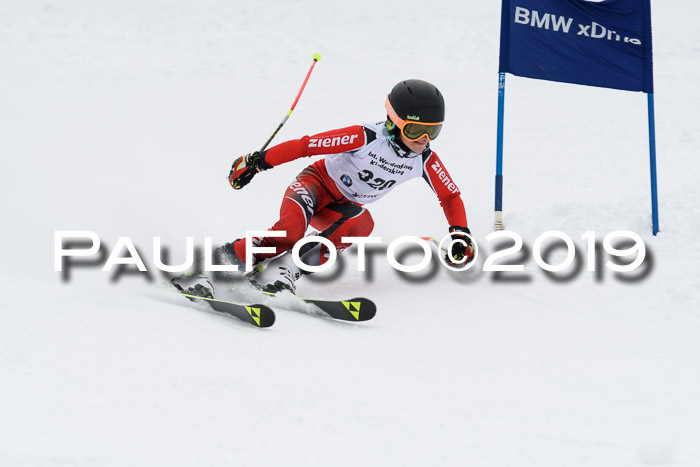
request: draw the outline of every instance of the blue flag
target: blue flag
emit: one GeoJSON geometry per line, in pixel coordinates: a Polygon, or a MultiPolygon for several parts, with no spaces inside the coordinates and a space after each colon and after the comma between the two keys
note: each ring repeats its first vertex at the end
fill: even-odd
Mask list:
{"type": "Polygon", "coordinates": [[[653,93],[653,75],[650,0],[605,0],[597,2],[584,0],[503,0],[502,13],[499,72],[508,72],[514,75],[532,78],[634,91],[653,93]]]}

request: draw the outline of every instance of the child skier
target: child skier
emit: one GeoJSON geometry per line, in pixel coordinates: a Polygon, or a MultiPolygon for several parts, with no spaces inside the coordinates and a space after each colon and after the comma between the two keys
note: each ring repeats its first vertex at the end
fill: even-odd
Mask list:
{"type": "MultiPolygon", "coordinates": [[[[342,242],[341,237],[367,237],[373,231],[374,222],[365,205],[383,197],[399,184],[421,176],[435,192],[445,213],[453,239],[465,240],[452,242],[446,260],[454,265],[449,254],[460,265],[473,260],[474,250],[470,239],[462,234],[470,234],[460,190],[429,143],[439,135],[444,119],[444,99],[439,90],[428,82],[413,79],[400,82],[392,89],[385,102],[387,120],[378,123],[357,125],[285,142],[264,151],[250,153],[235,160],[229,175],[230,185],[237,190],[245,187],[256,174],[301,157],[327,155],[302,171],[288,188],[282,201],[279,220],[268,230],[287,232],[285,237],[263,237],[252,241],[257,247],[274,247],[274,253],[253,254],[253,266],[264,260],[278,256],[263,270],[252,276],[252,281],[265,290],[272,291],[288,290],[295,291],[295,283],[302,273],[292,260],[291,250],[296,242],[304,237],[309,226],[317,230],[321,236],[330,240],[339,252],[351,245],[342,242]]],[[[218,248],[213,256],[222,264],[237,264],[242,271],[246,257],[246,240],[242,238],[218,248]]],[[[299,256],[306,265],[319,265],[328,260],[328,248],[320,243],[308,243],[301,248],[299,256]]],[[[213,287],[204,275],[199,274],[195,285],[189,287],[182,281],[194,278],[180,276],[172,281],[177,287],[195,295],[213,297],[213,287]]]]}

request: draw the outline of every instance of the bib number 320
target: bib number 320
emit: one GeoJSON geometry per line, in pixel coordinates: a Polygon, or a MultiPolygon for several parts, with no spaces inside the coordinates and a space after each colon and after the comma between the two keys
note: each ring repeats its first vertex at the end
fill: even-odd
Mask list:
{"type": "Polygon", "coordinates": [[[381,178],[377,177],[375,178],[373,173],[368,170],[364,170],[358,173],[359,179],[367,184],[374,189],[379,190],[383,190],[388,188],[392,186],[396,183],[396,180],[385,180],[381,178]]]}

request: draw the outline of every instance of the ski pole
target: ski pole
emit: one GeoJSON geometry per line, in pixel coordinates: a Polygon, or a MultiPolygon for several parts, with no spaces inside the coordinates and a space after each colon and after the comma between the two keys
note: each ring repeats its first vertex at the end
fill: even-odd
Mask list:
{"type": "Polygon", "coordinates": [[[286,122],[292,113],[299,100],[302,93],[309,79],[311,73],[316,63],[321,60],[320,54],[316,53],[312,56],[313,62],[299,91],[291,107],[284,117],[280,124],[267,141],[262,147],[259,152],[262,153],[270,143],[286,122]]]}

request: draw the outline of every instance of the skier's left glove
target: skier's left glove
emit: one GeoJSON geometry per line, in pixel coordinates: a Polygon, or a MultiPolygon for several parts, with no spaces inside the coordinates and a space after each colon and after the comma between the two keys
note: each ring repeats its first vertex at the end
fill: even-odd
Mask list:
{"type": "Polygon", "coordinates": [[[463,234],[472,235],[468,227],[452,226],[449,229],[453,241],[445,257],[447,264],[454,266],[463,266],[474,260],[475,250],[471,238],[463,234]]]}
{"type": "Polygon", "coordinates": [[[263,154],[262,156],[258,151],[239,157],[234,161],[228,177],[230,183],[233,189],[239,190],[249,183],[258,172],[272,168],[269,164],[265,163],[263,154]]]}

